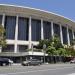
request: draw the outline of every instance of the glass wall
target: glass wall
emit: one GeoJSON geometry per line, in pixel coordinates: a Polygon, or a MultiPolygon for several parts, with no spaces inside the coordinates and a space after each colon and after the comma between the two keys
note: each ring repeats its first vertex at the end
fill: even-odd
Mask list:
{"type": "Polygon", "coordinates": [[[2,52],[14,52],[14,45],[8,45],[4,48],[2,48],[2,52]]]}
{"type": "Polygon", "coordinates": [[[75,37],[75,31],[74,33],[74,39],[75,37]]]}
{"type": "Polygon", "coordinates": [[[62,25],[62,30],[63,40],[63,44],[68,44],[67,35],[67,28],[63,26],[62,25]]]}
{"type": "Polygon", "coordinates": [[[18,52],[24,52],[28,50],[25,50],[29,47],[25,45],[19,45],[17,46],[18,48],[18,52]]]}
{"type": "Polygon", "coordinates": [[[54,35],[57,35],[60,39],[60,26],[57,24],[53,23],[54,35]]]}
{"type": "Polygon", "coordinates": [[[40,20],[36,20],[32,19],[32,24],[31,22],[32,26],[31,24],[32,36],[32,41],[39,41],[41,38],[41,21],[40,20]]]}
{"type": "Polygon", "coordinates": [[[51,37],[51,22],[44,21],[43,24],[44,37],[44,39],[50,39],[51,37]]]}
{"type": "Polygon", "coordinates": [[[18,40],[28,40],[28,36],[29,28],[28,22],[29,20],[28,19],[23,17],[19,17],[18,24],[18,40]]]}
{"type": "Polygon", "coordinates": [[[0,25],[2,25],[2,15],[0,15],[0,25]]]}
{"type": "Polygon", "coordinates": [[[72,44],[73,39],[72,30],[70,29],[69,28],[69,32],[70,44],[72,44]]]}
{"type": "Polygon", "coordinates": [[[16,21],[16,17],[12,16],[6,16],[5,19],[5,27],[4,25],[6,32],[6,38],[9,39],[14,39],[15,37],[15,31],[16,21]]]}

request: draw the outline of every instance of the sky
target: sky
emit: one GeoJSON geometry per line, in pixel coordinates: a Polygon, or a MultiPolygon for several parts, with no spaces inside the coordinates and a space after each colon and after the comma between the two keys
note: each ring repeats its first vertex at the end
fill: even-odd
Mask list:
{"type": "Polygon", "coordinates": [[[58,14],[64,16],[73,20],[74,22],[75,20],[75,0],[0,0],[0,4],[9,4],[23,6],[30,7],[44,10],[58,14]]]}

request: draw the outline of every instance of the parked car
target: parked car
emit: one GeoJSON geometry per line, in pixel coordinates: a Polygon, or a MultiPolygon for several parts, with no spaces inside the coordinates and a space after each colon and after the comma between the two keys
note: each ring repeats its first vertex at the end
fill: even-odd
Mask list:
{"type": "Polygon", "coordinates": [[[14,64],[13,63],[13,61],[9,59],[8,58],[9,64],[10,65],[14,64]]]}
{"type": "Polygon", "coordinates": [[[43,63],[39,60],[35,59],[30,59],[32,60],[23,61],[21,64],[24,66],[35,65],[41,65],[43,63]]]}
{"type": "Polygon", "coordinates": [[[0,66],[7,65],[5,66],[10,65],[14,62],[13,61],[7,58],[0,58],[0,66]]]}
{"type": "Polygon", "coordinates": [[[71,60],[70,63],[75,63],[75,58],[71,60]]]}

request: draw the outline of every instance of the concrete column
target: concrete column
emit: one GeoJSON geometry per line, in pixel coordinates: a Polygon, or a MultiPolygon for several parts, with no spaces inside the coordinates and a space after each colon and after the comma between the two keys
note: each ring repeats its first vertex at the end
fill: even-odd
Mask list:
{"type": "Polygon", "coordinates": [[[5,14],[3,14],[2,21],[2,25],[4,28],[5,18],[5,14]]]}
{"type": "Polygon", "coordinates": [[[51,36],[54,37],[54,32],[53,25],[53,21],[51,21],[51,36]]]}
{"type": "MultiPolygon", "coordinates": [[[[4,27],[5,18],[5,14],[3,14],[2,19],[2,26],[4,27]]],[[[2,46],[0,46],[0,54],[2,51],[2,46]]]]}
{"type": "Polygon", "coordinates": [[[62,45],[63,43],[63,38],[62,31],[62,27],[60,23],[60,38],[62,45]]]}
{"type": "Polygon", "coordinates": [[[45,39],[44,38],[43,27],[43,19],[41,19],[41,40],[45,39]]]}
{"type": "Polygon", "coordinates": [[[31,15],[29,18],[29,49],[31,49],[31,15]]]}
{"type": "Polygon", "coordinates": [[[68,25],[67,28],[67,36],[68,44],[70,47],[70,43],[69,32],[68,25]]]}
{"type": "MultiPolygon", "coordinates": [[[[75,39],[74,32],[74,30],[72,30],[73,39],[75,39]]],[[[75,45],[73,45],[74,51],[75,49],[75,45]]]]}
{"type": "Polygon", "coordinates": [[[74,31],[72,29],[73,40],[75,38],[74,35],[74,31]]]}
{"type": "Polygon", "coordinates": [[[17,44],[18,32],[18,16],[16,16],[16,23],[15,34],[15,42],[14,53],[17,53],[17,44]]]}

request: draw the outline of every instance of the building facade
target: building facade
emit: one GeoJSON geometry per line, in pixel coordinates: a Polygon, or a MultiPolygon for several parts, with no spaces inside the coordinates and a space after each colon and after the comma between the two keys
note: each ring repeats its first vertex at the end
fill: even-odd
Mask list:
{"type": "MultiPolygon", "coordinates": [[[[66,44],[71,45],[73,38],[74,40],[75,34],[75,22],[74,22],[71,20],[64,17],[50,12],[37,9],[26,7],[19,6],[9,5],[2,5],[1,3],[0,8],[0,25],[1,25],[5,28],[6,32],[5,36],[6,35],[7,48],[6,46],[6,48],[2,48],[1,53],[0,51],[0,56],[21,56],[21,55],[16,53],[25,53],[23,54],[22,54],[23,56],[28,55],[25,50],[27,49],[31,49],[32,44],[34,45],[32,46],[37,46],[39,40],[48,39],[49,39],[55,34],[59,36],[61,40],[62,45],[63,44],[66,44]]],[[[39,54],[35,53],[34,55],[37,55],[35,54],[39,55],[39,54]]],[[[42,54],[40,52],[40,56],[41,55],[44,55],[42,54]]]]}

